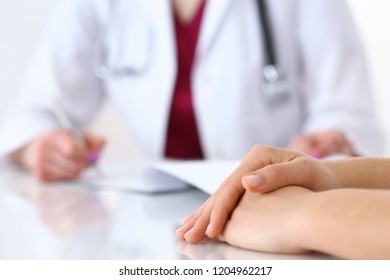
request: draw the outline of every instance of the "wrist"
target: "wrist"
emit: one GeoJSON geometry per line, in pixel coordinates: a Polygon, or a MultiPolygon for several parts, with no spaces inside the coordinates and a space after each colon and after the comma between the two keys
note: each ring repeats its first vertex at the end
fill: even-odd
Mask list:
{"type": "Polygon", "coordinates": [[[335,161],[329,160],[316,160],[316,165],[313,172],[315,178],[315,182],[314,184],[316,188],[314,190],[319,191],[342,188],[341,187],[341,180],[339,176],[339,172],[337,172],[337,168],[334,164],[335,161]]]}
{"type": "Polygon", "coordinates": [[[307,190],[305,192],[298,194],[298,196],[292,199],[298,199],[295,204],[294,210],[290,212],[290,217],[287,224],[287,228],[284,229],[288,236],[292,248],[295,248],[302,252],[312,251],[316,249],[312,244],[312,242],[308,243],[307,241],[313,234],[312,222],[316,220],[313,216],[313,209],[315,205],[311,202],[314,200],[317,200],[318,193],[307,190]]]}
{"type": "Polygon", "coordinates": [[[28,167],[27,158],[26,156],[29,145],[30,144],[26,144],[26,145],[22,147],[11,153],[10,152],[9,158],[11,163],[24,167],[28,167]]]}
{"type": "Polygon", "coordinates": [[[16,151],[12,152],[9,156],[10,161],[14,164],[24,166],[23,154],[24,154],[23,150],[25,149],[21,148],[16,151]]]}
{"type": "Polygon", "coordinates": [[[342,197],[345,190],[327,190],[329,191],[315,192],[305,201],[304,211],[300,211],[300,227],[297,241],[301,248],[308,251],[317,251],[335,255],[339,255],[340,240],[341,241],[339,232],[340,224],[338,221],[341,214],[339,209],[343,209],[345,204],[345,199],[342,197]]]}
{"type": "Polygon", "coordinates": [[[296,247],[301,249],[303,251],[315,251],[319,250],[317,237],[319,219],[320,219],[318,211],[318,204],[321,199],[321,192],[309,192],[303,199],[300,203],[300,205],[293,214],[292,223],[290,226],[292,234],[291,237],[296,247]]]}

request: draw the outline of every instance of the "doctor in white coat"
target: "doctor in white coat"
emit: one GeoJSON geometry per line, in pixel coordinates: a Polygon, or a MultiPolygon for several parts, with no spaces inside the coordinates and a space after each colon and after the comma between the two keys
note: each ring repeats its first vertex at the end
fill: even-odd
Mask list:
{"type": "Polygon", "coordinates": [[[268,98],[264,88],[263,69],[267,62],[264,32],[255,0],[175,0],[60,0],[49,21],[47,30],[24,79],[19,97],[6,116],[0,132],[0,154],[31,169],[38,178],[44,180],[73,179],[87,164],[85,158],[87,154],[102,148],[104,140],[86,132],[87,147],[81,147],[63,130],[53,116],[51,103],[54,98],[58,99],[73,122],[85,132],[104,101],[109,100],[121,115],[130,131],[148,156],[152,158],[166,157],[167,132],[173,94],[178,73],[178,50],[175,37],[174,15],[188,25],[203,5],[199,34],[190,75],[192,104],[203,159],[239,159],[256,143],[296,149],[320,157],[336,153],[367,155],[380,153],[381,142],[378,134],[362,47],[345,2],[341,0],[266,0],[267,15],[279,74],[286,78],[284,85],[286,93],[283,98],[268,98]]]}

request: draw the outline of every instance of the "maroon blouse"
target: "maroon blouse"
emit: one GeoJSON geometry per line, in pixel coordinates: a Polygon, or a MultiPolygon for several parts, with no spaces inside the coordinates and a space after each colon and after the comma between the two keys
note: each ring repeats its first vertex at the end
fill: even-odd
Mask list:
{"type": "Polygon", "coordinates": [[[165,156],[169,158],[184,159],[203,159],[203,154],[198,132],[193,105],[191,79],[192,67],[200,28],[203,16],[205,1],[203,1],[191,23],[183,23],[175,13],[174,20],[176,39],[178,60],[178,72],[170,112],[165,151],[165,156]]]}

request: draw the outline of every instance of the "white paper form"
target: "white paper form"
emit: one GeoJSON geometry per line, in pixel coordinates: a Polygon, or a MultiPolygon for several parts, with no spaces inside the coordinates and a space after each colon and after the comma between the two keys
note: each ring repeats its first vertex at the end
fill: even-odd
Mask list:
{"type": "Polygon", "coordinates": [[[168,161],[148,162],[121,164],[115,164],[99,165],[102,174],[99,176],[93,168],[84,172],[80,178],[75,183],[96,187],[113,188],[125,189],[151,193],[183,190],[192,186],[197,188],[211,195],[219,187],[222,182],[235,168],[240,163],[237,161],[209,161],[203,160],[201,161],[168,161]]]}
{"type": "Polygon", "coordinates": [[[97,172],[92,168],[85,171],[74,183],[94,187],[112,188],[144,192],[151,193],[160,192],[177,191],[186,189],[190,187],[187,183],[166,173],[153,168],[152,163],[138,162],[130,162],[132,163],[110,164],[99,164],[99,172],[97,172]]]}
{"type": "Polygon", "coordinates": [[[171,161],[156,163],[153,165],[155,169],[160,170],[193,186],[209,194],[214,193],[225,179],[230,175],[239,164],[239,161],[203,161],[171,161]]]}

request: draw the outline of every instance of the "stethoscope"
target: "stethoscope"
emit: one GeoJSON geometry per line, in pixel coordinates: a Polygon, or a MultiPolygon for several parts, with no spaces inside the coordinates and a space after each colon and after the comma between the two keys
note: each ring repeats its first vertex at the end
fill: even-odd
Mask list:
{"type": "MultiPolygon", "coordinates": [[[[272,32],[266,4],[266,0],[257,0],[258,16],[261,28],[261,34],[264,44],[264,53],[265,61],[264,66],[262,69],[262,96],[270,103],[279,103],[279,102],[287,99],[291,93],[291,87],[287,78],[279,68],[275,52],[274,42],[272,36],[272,32]]],[[[133,66],[121,67],[113,67],[108,64],[108,56],[106,43],[104,39],[107,37],[108,28],[107,28],[101,32],[102,34],[95,45],[92,65],[95,76],[103,80],[110,80],[142,75],[145,71],[146,72],[151,64],[150,60],[143,65],[137,67],[133,66]]],[[[149,50],[152,51],[153,39],[154,35],[151,26],[148,30],[149,44],[149,50]]],[[[112,0],[110,9],[111,17],[116,16],[112,13],[115,10],[113,6],[115,1],[112,0]]]]}
{"type": "MultiPolygon", "coordinates": [[[[100,79],[106,81],[131,77],[139,76],[143,74],[148,70],[152,60],[151,58],[146,61],[143,65],[134,66],[132,65],[126,66],[122,66],[118,67],[109,65],[108,58],[108,50],[109,48],[106,39],[109,32],[109,24],[116,16],[115,12],[118,8],[113,5],[119,4],[119,1],[114,0],[110,0],[109,7],[109,14],[107,19],[107,23],[102,27],[101,34],[98,38],[93,50],[92,59],[92,69],[95,76],[100,79]]],[[[152,53],[152,48],[154,44],[154,32],[151,26],[147,26],[146,36],[148,37],[147,53],[152,53]]]]}
{"type": "Polygon", "coordinates": [[[266,100],[272,103],[280,102],[286,100],[290,96],[291,90],[289,82],[287,78],[279,68],[278,63],[276,57],[274,43],[272,36],[272,32],[270,24],[270,20],[268,16],[268,12],[266,4],[266,0],[257,0],[258,16],[260,22],[261,30],[261,34],[263,38],[264,45],[265,61],[264,66],[262,70],[262,94],[266,100]]]}

